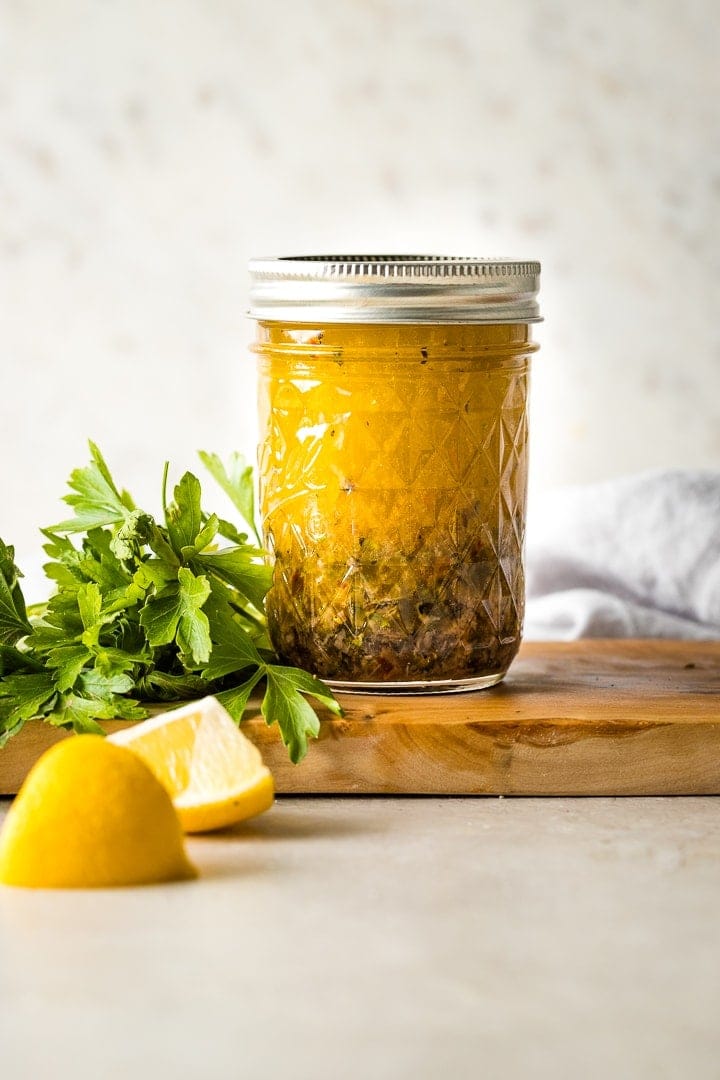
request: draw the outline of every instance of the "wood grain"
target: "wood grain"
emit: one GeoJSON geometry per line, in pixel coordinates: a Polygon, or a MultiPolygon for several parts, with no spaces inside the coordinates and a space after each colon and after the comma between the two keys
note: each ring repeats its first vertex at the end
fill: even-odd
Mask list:
{"type": "MultiPolygon", "coordinates": [[[[343,695],[344,719],[323,715],[320,735],[301,766],[292,766],[274,728],[268,728],[259,714],[259,700],[254,700],[243,729],[257,744],[274,774],[279,794],[372,794],[621,795],[720,794],[720,642],[624,641],[591,640],[569,643],[527,643],[503,685],[468,694],[407,696],[343,695]]],[[[0,752],[0,794],[14,793],[39,753],[65,734],[33,721],[0,752]]],[[[109,722],[107,730],[125,726],[122,722],[109,722]]]]}

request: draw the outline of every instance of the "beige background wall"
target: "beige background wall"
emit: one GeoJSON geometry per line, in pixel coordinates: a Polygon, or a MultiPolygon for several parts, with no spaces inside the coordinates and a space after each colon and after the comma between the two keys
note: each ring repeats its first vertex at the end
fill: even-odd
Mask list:
{"type": "Polygon", "coordinates": [[[720,228],[719,31],[715,0],[605,0],[509,0],[504,4],[451,0],[262,0],[106,0],[0,0],[0,536],[15,542],[26,566],[40,562],[35,528],[60,516],[56,500],[71,467],[84,459],[86,436],[98,439],[123,483],[155,506],[162,461],[169,456],[179,469],[193,464],[195,447],[253,450],[253,372],[247,349],[245,261],[252,254],[349,249],[504,254],[542,259],[545,316],[535,378],[533,488],[605,477],[663,464],[720,467],[720,333],[718,327],[720,228]]]}

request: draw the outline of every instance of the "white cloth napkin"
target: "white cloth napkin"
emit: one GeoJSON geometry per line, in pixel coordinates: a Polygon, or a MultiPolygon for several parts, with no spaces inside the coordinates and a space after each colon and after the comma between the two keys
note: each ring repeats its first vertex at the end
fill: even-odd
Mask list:
{"type": "Polygon", "coordinates": [[[720,639],[720,472],[675,469],[650,472],[597,484],[562,488],[538,498],[530,510],[527,539],[528,595],[525,638],[571,640],[584,637],[670,637],[692,639],[720,639]]]}

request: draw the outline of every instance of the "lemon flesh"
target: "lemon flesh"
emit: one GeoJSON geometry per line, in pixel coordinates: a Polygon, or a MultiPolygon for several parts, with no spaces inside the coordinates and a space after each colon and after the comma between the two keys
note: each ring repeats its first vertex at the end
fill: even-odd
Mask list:
{"type": "Polygon", "coordinates": [[[7,815],[0,839],[0,883],[37,888],[91,888],[147,884],[186,879],[197,875],[185,854],[179,821],[166,790],[137,756],[97,735],[76,735],[55,745],[42,756],[29,773],[7,815]]]}
{"type": "Polygon", "coordinates": [[[168,791],[185,832],[203,832],[229,826],[262,813],[272,805],[274,797],[273,779],[255,745],[242,734],[223,706],[214,697],[208,697],[113,734],[110,740],[131,750],[140,756],[168,791]]]}

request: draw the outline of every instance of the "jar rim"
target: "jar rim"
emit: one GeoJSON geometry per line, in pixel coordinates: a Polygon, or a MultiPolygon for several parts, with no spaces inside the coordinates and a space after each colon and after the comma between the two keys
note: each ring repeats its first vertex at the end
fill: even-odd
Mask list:
{"type": "Polygon", "coordinates": [[[541,321],[537,300],[541,267],[539,261],[504,258],[472,258],[461,256],[397,254],[393,255],[313,255],[258,257],[250,260],[250,316],[256,320],[307,323],[520,323],[541,321]]]}

